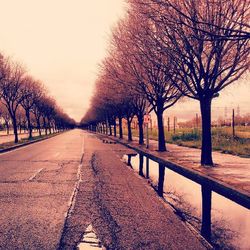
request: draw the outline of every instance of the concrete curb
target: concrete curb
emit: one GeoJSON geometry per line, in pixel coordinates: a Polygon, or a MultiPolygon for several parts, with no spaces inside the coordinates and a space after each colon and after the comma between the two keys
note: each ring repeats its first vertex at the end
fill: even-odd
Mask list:
{"type": "Polygon", "coordinates": [[[11,146],[7,148],[3,149],[0,149],[0,154],[8,152],[22,147],[35,143],[43,141],[54,137],[63,133],[65,132],[61,132],[59,133],[53,134],[46,137],[40,138],[30,141],[22,143],[17,145],[11,146]]]}
{"type": "Polygon", "coordinates": [[[199,184],[204,185],[212,190],[229,199],[249,209],[250,209],[250,197],[248,193],[242,190],[237,189],[221,181],[208,176],[195,170],[179,165],[178,164],[160,157],[153,154],[148,150],[143,149],[134,146],[117,138],[110,137],[106,135],[99,134],[95,134],[107,138],[136,151],[137,153],[142,154],[152,160],[164,165],[170,169],[199,184]]]}

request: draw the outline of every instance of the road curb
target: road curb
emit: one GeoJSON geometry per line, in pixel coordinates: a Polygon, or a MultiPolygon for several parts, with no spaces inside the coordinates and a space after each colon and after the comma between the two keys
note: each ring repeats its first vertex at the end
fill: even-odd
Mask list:
{"type": "Polygon", "coordinates": [[[54,137],[63,133],[65,132],[61,132],[59,133],[53,134],[47,137],[41,138],[34,140],[23,143],[16,145],[3,149],[0,150],[0,154],[8,152],[22,147],[32,144],[46,140],[54,137]]]}

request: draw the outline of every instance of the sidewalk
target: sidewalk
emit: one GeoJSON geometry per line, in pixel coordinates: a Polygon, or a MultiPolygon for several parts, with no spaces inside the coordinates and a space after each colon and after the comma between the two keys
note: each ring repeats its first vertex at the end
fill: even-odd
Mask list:
{"type": "MultiPolygon", "coordinates": [[[[0,144],[6,143],[9,142],[14,142],[14,134],[12,133],[8,135],[6,134],[1,133],[0,136],[0,144]]],[[[29,135],[27,131],[26,133],[24,133],[18,134],[18,138],[21,139],[29,138],[28,137],[29,135]]],[[[35,136],[39,134],[38,132],[34,132],[32,133],[34,137],[35,136]]]]}
{"type": "Polygon", "coordinates": [[[140,249],[144,250],[163,249],[206,249],[199,239],[197,234],[190,230],[180,219],[167,204],[156,195],[154,191],[146,182],[146,180],[140,177],[131,169],[126,166],[121,160],[121,155],[132,152],[133,151],[119,144],[105,144],[94,135],[84,132],[84,155],[82,164],[80,181],[73,208],[66,222],[63,236],[61,241],[62,245],[62,249],[71,249],[79,243],[86,229],[91,225],[94,229],[104,248],[101,249],[140,249]]]}
{"type": "MultiPolygon", "coordinates": [[[[200,158],[201,150],[199,149],[180,146],[173,144],[166,144],[168,152],[161,152],[157,151],[158,147],[158,142],[154,140],[150,140],[149,145],[149,149],[147,149],[145,145],[138,145],[138,138],[134,138],[133,142],[129,142],[125,139],[119,139],[113,136],[109,136],[109,138],[135,149],[144,153],[149,154],[157,158],[183,167],[215,181],[227,187],[232,188],[248,197],[250,201],[250,158],[242,158],[238,156],[231,155],[218,152],[213,152],[213,160],[216,166],[209,168],[205,168],[200,165],[200,158]]],[[[99,135],[102,136],[107,136],[105,135],[99,135]]]]}

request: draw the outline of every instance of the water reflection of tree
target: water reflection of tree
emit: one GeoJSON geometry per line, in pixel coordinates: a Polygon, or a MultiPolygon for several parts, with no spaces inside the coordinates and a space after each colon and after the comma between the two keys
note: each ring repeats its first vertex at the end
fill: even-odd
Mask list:
{"type": "MultiPolygon", "coordinates": [[[[201,214],[196,207],[191,204],[187,201],[187,194],[176,192],[175,188],[170,188],[168,191],[164,193],[164,198],[167,203],[171,205],[176,213],[183,221],[187,222],[192,225],[195,229],[200,230],[201,226],[201,214]]],[[[236,249],[235,242],[239,235],[236,231],[233,230],[225,219],[221,216],[220,218],[213,218],[212,230],[211,243],[214,249],[236,249]]]]}
{"type": "Polygon", "coordinates": [[[220,219],[215,220],[212,225],[212,243],[214,248],[217,249],[239,249],[239,247],[236,247],[235,244],[235,240],[239,237],[239,233],[233,230],[232,229],[228,223],[224,218],[220,218],[220,219]]]}
{"type": "MultiPolygon", "coordinates": [[[[165,174],[160,172],[164,169],[159,165],[159,176],[162,176],[158,180],[148,179],[148,183],[157,191],[158,195],[162,196],[165,201],[173,208],[175,212],[183,221],[188,223],[200,233],[202,223],[201,218],[201,211],[195,206],[188,202],[187,194],[178,192],[173,187],[169,187],[167,192],[163,188],[164,178],[165,174]],[[159,185],[162,188],[159,193],[159,185]]],[[[214,249],[236,249],[235,243],[240,234],[233,230],[232,229],[226,220],[222,216],[219,218],[212,218],[212,228],[211,243],[214,249]]],[[[139,162],[139,174],[144,177],[143,170],[143,155],[140,155],[139,162]]],[[[131,158],[135,155],[128,155],[128,159],[127,162],[128,166],[133,167],[131,164],[131,158]]],[[[165,171],[165,165],[164,168],[165,171]]]]}

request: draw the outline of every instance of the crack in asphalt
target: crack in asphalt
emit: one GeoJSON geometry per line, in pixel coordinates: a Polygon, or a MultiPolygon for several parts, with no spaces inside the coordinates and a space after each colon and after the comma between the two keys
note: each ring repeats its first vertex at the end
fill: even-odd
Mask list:
{"type": "Polygon", "coordinates": [[[8,181],[0,181],[0,184],[9,184],[22,183],[27,182],[26,179],[24,180],[16,180],[10,181],[12,180],[8,181]]]}
{"type": "Polygon", "coordinates": [[[82,154],[79,166],[78,165],[77,177],[77,181],[76,181],[74,189],[69,201],[69,208],[67,212],[66,212],[64,224],[62,231],[60,240],[59,244],[57,248],[59,250],[59,249],[63,249],[63,245],[62,242],[64,237],[66,233],[66,231],[68,220],[72,213],[75,205],[77,193],[78,193],[79,187],[82,180],[81,179],[81,170],[83,162],[83,157],[84,153],[82,153],[82,154]]]}
{"type": "MultiPolygon", "coordinates": [[[[72,235],[72,229],[76,230],[83,227],[83,222],[79,221],[78,214],[79,210],[81,206],[81,201],[84,196],[85,204],[86,221],[90,220],[89,222],[98,227],[95,228],[99,228],[100,235],[104,242],[102,244],[108,249],[116,249],[120,244],[117,234],[121,229],[112,215],[105,203],[102,196],[102,189],[105,187],[101,181],[101,176],[98,175],[99,171],[95,163],[96,162],[94,153],[90,155],[86,155],[88,163],[83,163],[84,152],[81,158],[81,162],[78,169],[77,177],[77,181],[69,203],[69,208],[66,214],[63,228],[59,245],[57,249],[76,249],[79,242],[78,242],[73,239],[71,239],[72,235]],[[81,174],[84,167],[84,179],[81,174]],[[93,179],[90,182],[88,178],[91,178],[91,174],[93,179]],[[73,221],[76,221],[76,225],[73,221]]],[[[79,237],[79,232],[75,232],[79,237]]]]}
{"type": "Polygon", "coordinates": [[[98,212],[97,210],[98,215],[94,219],[93,224],[95,224],[94,220],[99,220],[103,221],[106,225],[109,233],[110,238],[111,236],[111,241],[108,246],[106,244],[102,244],[108,249],[119,249],[120,243],[118,238],[117,235],[121,230],[120,226],[117,223],[115,219],[110,212],[107,206],[106,206],[101,194],[104,187],[104,183],[101,178],[99,174],[98,166],[96,163],[96,156],[94,152],[91,158],[90,165],[93,171],[93,173],[95,177],[94,181],[95,183],[93,191],[93,200],[92,202],[96,205],[98,212]]]}
{"type": "MultiPolygon", "coordinates": [[[[77,189],[74,194],[74,198],[73,198],[65,220],[63,231],[58,249],[76,249],[80,241],[75,241],[69,238],[74,227],[76,231],[79,226],[84,232],[84,226],[80,220],[79,222],[77,211],[79,210],[79,206],[78,201],[81,203],[82,196],[85,200],[85,212],[87,216],[85,219],[86,221],[91,220],[88,222],[92,223],[100,234],[98,237],[102,241],[102,245],[108,249],[116,249],[120,244],[117,234],[121,230],[115,219],[110,212],[103,199],[102,194],[102,190],[104,186],[101,180],[101,176],[98,175],[99,172],[95,163],[95,154],[92,154],[89,159],[89,163],[88,166],[82,164],[81,167],[89,167],[90,172],[86,173],[87,175],[83,180],[79,179],[79,185],[77,189]],[[92,181],[86,180],[89,173],[93,177],[92,181]],[[77,224],[72,224],[72,221],[77,221],[77,224]],[[75,206],[78,208],[75,210],[75,206]]],[[[81,234],[79,239],[82,238],[82,234],[81,234]]]]}
{"type": "Polygon", "coordinates": [[[43,184],[58,184],[56,185],[62,184],[62,185],[70,183],[75,182],[74,180],[66,180],[60,181],[62,180],[56,181],[52,181],[40,180],[36,180],[38,181],[33,181],[33,183],[37,183],[41,184],[45,183],[43,184]]]}
{"type": "MultiPolygon", "coordinates": [[[[36,171],[37,172],[31,171],[34,173],[32,176],[25,178],[17,180],[0,180],[0,184],[7,184],[24,183],[28,182],[37,183],[58,183],[53,181],[39,180],[39,177],[41,174],[42,173],[46,175],[46,173],[51,173],[58,174],[62,172],[62,171],[73,163],[75,163],[75,161],[67,161],[63,162],[57,162],[57,168],[53,169],[48,169],[47,171],[46,167],[41,168],[36,171]]],[[[15,173],[24,174],[29,174],[30,172],[20,171],[15,173]]],[[[71,180],[67,180],[65,181],[61,181],[59,182],[67,183],[72,182],[71,180]]],[[[12,177],[8,178],[11,179],[11,178],[12,177]]],[[[6,179],[8,179],[7,177],[6,179]]]]}

